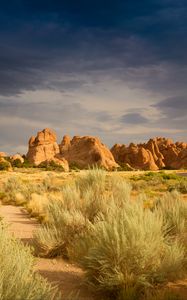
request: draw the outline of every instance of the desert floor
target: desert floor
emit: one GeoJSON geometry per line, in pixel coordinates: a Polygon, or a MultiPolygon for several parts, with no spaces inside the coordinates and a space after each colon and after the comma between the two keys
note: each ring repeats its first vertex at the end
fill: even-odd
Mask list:
{"type": "MultiPolygon", "coordinates": [[[[35,269],[43,276],[53,283],[57,285],[62,292],[62,299],[67,299],[67,295],[73,292],[79,291],[79,300],[99,300],[99,297],[82,285],[84,273],[80,268],[73,264],[61,259],[52,259],[36,258],[36,262],[35,269]]],[[[33,232],[41,225],[36,220],[30,217],[23,207],[18,207],[10,205],[2,205],[0,208],[0,214],[9,226],[9,230],[18,238],[22,240],[24,244],[28,244],[32,247],[33,239],[33,232]]],[[[54,174],[57,181],[61,182],[71,180],[82,173],[87,171],[64,173],[49,172],[41,171],[37,169],[31,170],[22,170],[11,172],[0,172],[0,188],[3,181],[4,183],[9,176],[23,176],[26,181],[39,181],[46,177],[49,174],[54,174]]],[[[187,299],[187,277],[186,280],[175,282],[177,283],[170,283],[169,285],[171,289],[176,290],[185,299],[187,299]]],[[[146,172],[140,171],[135,172],[117,172],[122,176],[126,178],[130,177],[130,176],[143,174],[146,172]]],[[[187,171],[175,171],[180,176],[187,176],[187,171]]],[[[108,172],[109,176],[112,176],[113,172],[108,172]]],[[[167,171],[167,173],[173,173],[173,171],[167,171]]]]}

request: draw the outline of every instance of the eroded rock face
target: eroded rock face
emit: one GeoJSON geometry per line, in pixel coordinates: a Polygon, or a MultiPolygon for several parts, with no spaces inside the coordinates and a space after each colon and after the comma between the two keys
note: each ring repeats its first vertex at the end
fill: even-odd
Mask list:
{"type": "Polygon", "coordinates": [[[90,166],[96,165],[104,168],[108,170],[110,170],[114,169],[118,167],[118,165],[115,161],[113,156],[109,149],[97,138],[96,137],[88,136],[78,137],[80,136],[74,136],[72,140],[71,140],[65,136],[62,141],[60,145],[60,153],[69,163],[70,164],[74,164],[79,167],[82,168],[86,168],[90,166]]]}
{"type": "Polygon", "coordinates": [[[36,137],[32,136],[29,141],[29,149],[27,154],[27,158],[31,164],[32,163],[38,165],[42,162],[47,161],[51,159],[57,154],[59,153],[59,147],[56,141],[56,136],[55,132],[50,129],[47,128],[42,131],[38,133],[36,137]]]}
{"type": "Polygon", "coordinates": [[[120,164],[128,163],[132,167],[137,169],[148,170],[156,170],[161,169],[165,167],[167,168],[176,169],[187,168],[187,143],[181,142],[174,143],[171,139],[162,138],[158,136],[157,138],[151,139],[146,143],[136,145],[132,143],[128,146],[122,145],[117,144],[112,147],[111,151],[116,161],[120,164]]]}
{"type": "Polygon", "coordinates": [[[158,170],[158,166],[155,163],[152,153],[147,149],[142,146],[131,143],[128,148],[124,145],[117,145],[117,144],[112,147],[111,152],[113,153],[114,157],[119,164],[126,164],[130,165],[133,169],[150,170],[158,170]]]}

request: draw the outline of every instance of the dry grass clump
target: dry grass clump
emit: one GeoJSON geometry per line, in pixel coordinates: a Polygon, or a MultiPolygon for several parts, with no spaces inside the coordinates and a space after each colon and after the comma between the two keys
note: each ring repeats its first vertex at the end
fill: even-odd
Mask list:
{"type": "Polygon", "coordinates": [[[50,199],[47,211],[49,220],[48,224],[44,224],[40,230],[36,232],[35,239],[36,237],[36,248],[39,255],[50,257],[58,254],[67,257],[69,252],[73,246],[75,240],[80,238],[85,232],[89,231],[93,224],[97,223],[99,214],[107,214],[110,206],[114,201],[114,197],[116,200],[116,205],[121,206],[123,201],[127,198],[129,199],[130,188],[128,184],[123,181],[120,177],[115,177],[106,178],[106,173],[101,170],[95,169],[87,172],[87,174],[80,176],[74,183],[63,186],[61,193],[56,199],[50,199]]]}
{"type": "Polygon", "coordinates": [[[34,217],[38,219],[42,222],[47,222],[48,218],[47,206],[48,204],[48,198],[46,194],[40,195],[41,194],[32,193],[30,197],[30,199],[26,205],[26,208],[29,213],[32,217],[34,217]]]}
{"type": "Polygon", "coordinates": [[[75,246],[77,259],[86,273],[86,282],[99,291],[107,293],[118,299],[141,299],[140,296],[145,293],[145,290],[153,287],[158,284],[165,283],[183,276],[187,268],[185,250],[185,246],[177,238],[171,239],[164,221],[164,216],[159,212],[148,209],[144,209],[142,203],[138,202],[126,202],[121,210],[111,209],[108,215],[100,217],[100,221],[95,224],[90,232],[84,238],[79,240],[75,246]]]}
{"type": "Polygon", "coordinates": [[[4,204],[24,205],[25,207],[32,216],[37,217],[40,221],[44,221],[47,217],[47,212],[45,208],[47,204],[48,199],[46,194],[50,192],[50,193],[54,192],[55,188],[52,184],[53,176],[46,176],[43,181],[38,183],[36,182],[25,181],[24,178],[16,176],[12,176],[8,178],[3,187],[3,190],[1,200],[4,204]]]}
{"type": "Polygon", "coordinates": [[[135,201],[131,199],[131,187],[122,178],[113,176],[109,177],[106,172],[99,170],[90,170],[83,176],[79,178],[73,183],[62,188],[61,194],[58,198],[50,201],[48,207],[49,222],[43,226],[35,235],[36,243],[36,251],[40,255],[49,257],[59,255],[76,260],[85,271],[86,283],[113,299],[124,300],[133,300],[144,299],[147,292],[152,290],[155,286],[166,283],[171,280],[177,279],[183,276],[187,269],[186,249],[187,219],[186,211],[187,203],[175,193],[169,194],[149,207],[144,204],[149,199],[140,199],[135,201]]]}
{"type": "Polygon", "coordinates": [[[22,243],[14,238],[15,237],[10,236],[2,222],[0,222],[0,299],[7,300],[52,300],[56,300],[61,298],[56,288],[52,287],[48,282],[33,270],[34,261],[29,248],[28,247],[24,247],[22,243]]]}

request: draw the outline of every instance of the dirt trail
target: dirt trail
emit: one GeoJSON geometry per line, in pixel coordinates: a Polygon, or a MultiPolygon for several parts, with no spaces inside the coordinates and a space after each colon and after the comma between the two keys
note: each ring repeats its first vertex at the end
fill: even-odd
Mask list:
{"type": "MultiPolygon", "coordinates": [[[[51,282],[57,284],[62,292],[62,299],[65,300],[69,294],[73,291],[79,291],[79,300],[95,300],[98,298],[83,286],[81,285],[83,278],[83,272],[80,268],[61,259],[48,259],[36,258],[36,269],[42,276],[46,278],[51,282]]],[[[32,245],[33,237],[33,232],[40,226],[35,220],[30,218],[26,211],[19,207],[9,205],[5,205],[0,207],[0,214],[9,225],[9,229],[16,237],[20,239],[26,244],[32,245]]]]}

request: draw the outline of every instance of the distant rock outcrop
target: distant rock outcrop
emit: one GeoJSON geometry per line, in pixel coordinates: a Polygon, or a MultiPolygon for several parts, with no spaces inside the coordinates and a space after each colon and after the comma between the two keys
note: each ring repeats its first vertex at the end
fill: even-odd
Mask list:
{"type": "Polygon", "coordinates": [[[61,156],[66,158],[69,163],[70,164],[74,164],[79,167],[82,168],[86,168],[90,166],[96,165],[104,168],[108,170],[110,170],[114,169],[118,167],[118,165],[115,161],[113,156],[109,149],[96,137],[88,136],[78,137],[80,136],[74,136],[72,140],[67,136],[64,136],[64,137],[60,145],[60,152],[61,156]]]}
{"type": "Polygon", "coordinates": [[[59,147],[56,140],[57,140],[55,132],[52,130],[47,128],[42,131],[38,133],[36,137],[32,136],[29,141],[29,149],[27,155],[27,159],[36,166],[43,162],[49,163],[53,161],[54,163],[59,165],[63,167],[65,171],[69,171],[69,166],[67,161],[62,157],[58,156],[60,152],[59,147]]]}
{"type": "Polygon", "coordinates": [[[149,170],[158,170],[158,167],[155,162],[152,153],[147,149],[142,146],[134,145],[136,144],[131,143],[128,148],[124,145],[117,145],[117,144],[112,147],[111,151],[113,154],[115,159],[119,164],[123,164],[125,163],[129,164],[132,168],[136,169],[149,170]]]}
{"type": "MultiPolygon", "coordinates": [[[[110,151],[97,137],[89,136],[75,136],[71,139],[69,136],[65,135],[60,145],[58,145],[55,132],[47,128],[38,133],[36,137],[31,137],[29,141],[29,149],[27,155],[27,159],[36,166],[44,162],[48,163],[52,162],[59,165],[63,166],[64,170],[69,171],[69,165],[81,168],[87,168],[90,166],[97,166],[102,167],[108,170],[112,170],[119,167],[119,164],[123,169],[132,170],[136,169],[145,170],[151,170],[153,171],[165,168],[176,169],[187,168],[187,143],[179,142],[174,143],[171,139],[169,139],[158,137],[149,140],[147,143],[137,144],[132,143],[128,146],[121,144],[115,144],[110,151]]],[[[13,158],[18,159],[17,154],[13,158]]],[[[18,158],[22,161],[22,156],[18,158]]]]}
{"type": "Polygon", "coordinates": [[[148,170],[156,170],[164,168],[175,169],[187,168],[187,144],[183,142],[179,142],[175,143],[170,139],[162,138],[158,138],[151,139],[146,143],[136,145],[132,143],[128,146],[116,144],[112,147],[111,151],[113,154],[116,161],[120,164],[128,163],[132,167],[137,169],[148,170]]]}
{"type": "Polygon", "coordinates": [[[47,161],[51,159],[57,154],[59,153],[59,147],[56,141],[56,136],[55,132],[50,129],[47,128],[42,131],[37,133],[37,137],[32,136],[29,141],[29,149],[27,154],[27,158],[31,164],[32,163],[38,165],[42,162],[47,161]]]}

